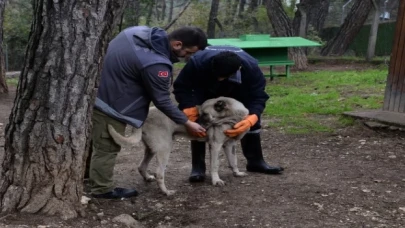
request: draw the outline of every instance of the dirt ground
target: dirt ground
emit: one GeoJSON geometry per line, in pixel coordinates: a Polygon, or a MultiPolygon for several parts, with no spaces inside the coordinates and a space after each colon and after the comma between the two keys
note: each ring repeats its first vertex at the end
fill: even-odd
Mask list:
{"type": "MultiPolygon", "coordinates": [[[[267,175],[252,173],[245,177],[235,178],[227,167],[225,157],[221,155],[220,177],[228,184],[223,187],[211,186],[209,177],[204,183],[190,184],[187,179],[191,168],[191,161],[189,144],[185,139],[177,138],[166,174],[166,182],[169,189],[177,190],[175,195],[168,197],[161,194],[156,183],[145,183],[137,172],[136,167],[142,156],[142,146],[123,149],[117,160],[115,172],[115,181],[117,186],[138,188],[140,195],[134,199],[118,200],[91,200],[86,210],[86,216],[68,221],[64,221],[56,217],[20,214],[0,215],[0,227],[57,227],[127,227],[112,221],[114,217],[126,213],[138,220],[138,227],[287,227],[405,227],[405,132],[398,130],[377,130],[368,128],[359,121],[354,126],[338,129],[333,133],[294,135],[283,134],[274,129],[264,128],[262,133],[263,149],[266,161],[271,164],[286,167],[283,175],[267,175]]],[[[3,153],[4,131],[15,93],[15,88],[11,88],[11,93],[7,96],[0,96],[0,153],[3,153]]],[[[246,161],[238,148],[240,170],[245,171],[246,161]]],[[[363,68],[355,65],[354,69],[363,68]]]]}

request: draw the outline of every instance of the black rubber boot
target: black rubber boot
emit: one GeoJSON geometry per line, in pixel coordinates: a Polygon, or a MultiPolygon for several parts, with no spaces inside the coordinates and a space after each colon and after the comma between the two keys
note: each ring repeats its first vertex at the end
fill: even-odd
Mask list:
{"type": "Polygon", "coordinates": [[[93,197],[96,198],[115,199],[126,198],[134,197],[138,195],[138,192],[134,189],[130,189],[122,188],[116,187],[118,188],[115,188],[111,191],[106,193],[100,194],[92,194],[93,197]]]}
{"type": "Polygon", "coordinates": [[[205,142],[203,142],[192,140],[191,143],[192,166],[192,170],[188,180],[191,182],[203,182],[205,179],[205,173],[206,169],[205,160],[205,142]]]}
{"type": "Polygon", "coordinates": [[[243,153],[247,160],[246,170],[250,172],[257,172],[267,174],[281,174],[284,168],[280,167],[276,167],[270,166],[264,161],[262,151],[260,135],[259,133],[252,133],[250,134],[246,134],[241,140],[241,144],[243,153]]]}

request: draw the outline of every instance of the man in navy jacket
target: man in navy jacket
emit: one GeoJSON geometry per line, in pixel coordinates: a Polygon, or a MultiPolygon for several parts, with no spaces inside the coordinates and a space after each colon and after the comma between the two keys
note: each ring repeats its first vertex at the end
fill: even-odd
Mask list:
{"type": "Polygon", "coordinates": [[[161,111],[176,123],[185,125],[190,133],[197,136],[204,135],[205,129],[198,124],[189,120],[186,115],[170,100],[170,88],[172,81],[172,63],[177,62],[179,57],[187,58],[197,51],[203,49],[207,46],[207,39],[205,34],[201,29],[194,27],[183,27],[175,30],[168,35],[162,28],[142,26],[135,26],[126,29],[119,33],[109,44],[104,60],[93,116],[93,125],[92,136],[93,148],[89,171],[89,178],[92,196],[98,198],[111,198],[132,197],[138,194],[135,189],[115,188],[112,178],[116,157],[121,148],[112,138],[108,131],[107,126],[112,125],[119,133],[124,134],[126,123],[137,128],[142,126],[148,114],[151,101],[161,111]]]}
{"type": "MultiPolygon", "coordinates": [[[[265,108],[266,102],[269,98],[265,90],[266,81],[262,72],[258,65],[258,61],[241,49],[236,47],[226,45],[224,46],[209,46],[193,55],[182,70],[173,85],[175,98],[179,103],[179,108],[187,115],[190,120],[195,121],[198,117],[198,112],[196,106],[201,104],[208,99],[223,96],[232,97],[243,103],[249,111],[249,115],[243,120],[235,125],[234,128],[223,132],[232,138],[249,129],[251,130],[242,138],[241,143],[243,153],[247,160],[246,171],[270,174],[280,174],[284,169],[281,167],[274,167],[270,166],[264,161],[262,151],[260,135],[261,126],[260,121],[260,117],[265,108]]],[[[192,170],[189,178],[190,182],[197,182],[205,180],[205,142],[191,141],[192,159],[192,170]]]]}

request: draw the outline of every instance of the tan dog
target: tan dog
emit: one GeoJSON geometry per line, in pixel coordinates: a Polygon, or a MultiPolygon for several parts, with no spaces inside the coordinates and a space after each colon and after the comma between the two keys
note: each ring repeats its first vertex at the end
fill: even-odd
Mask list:
{"type": "Polygon", "coordinates": [[[156,172],[156,177],[158,185],[163,193],[167,195],[172,195],[175,191],[167,189],[165,184],[164,177],[165,170],[168,163],[170,152],[172,151],[173,139],[175,135],[181,135],[193,140],[207,141],[209,148],[211,164],[210,171],[213,185],[223,186],[225,183],[218,176],[219,162],[218,155],[223,146],[229,165],[233,172],[234,176],[244,176],[248,174],[240,172],[237,166],[236,147],[237,142],[246,134],[246,132],[234,138],[227,137],[223,132],[228,129],[231,129],[235,124],[243,119],[249,113],[242,103],[232,98],[226,97],[221,97],[208,100],[199,107],[201,125],[207,129],[207,138],[194,138],[187,134],[186,128],[182,125],[176,124],[155,107],[151,107],[147,118],[141,129],[132,128],[132,136],[125,137],[115,131],[115,129],[109,124],[108,129],[114,141],[122,146],[129,145],[134,145],[142,140],[145,146],[145,153],[143,159],[138,168],[138,170],[146,181],[152,181],[156,178],[149,174],[147,170],[149,163],[156,153],[158,164],[156,172]]]}

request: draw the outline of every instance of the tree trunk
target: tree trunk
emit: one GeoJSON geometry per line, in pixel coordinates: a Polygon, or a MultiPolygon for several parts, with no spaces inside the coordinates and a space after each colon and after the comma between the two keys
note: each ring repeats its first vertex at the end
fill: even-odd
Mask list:
{"type": "Polygon", "coordinates": [[[296,11],[293,23],[294,30],[296,34],[300,34],[298,35],[304,37],[308,34],[308,30],[310,23],[315,30],[319,33],[322,29],[324,25],[329,9],[329,0],[301,0],[297,6],[298,10],[296,11]]]}
{"type": "Polygon", "coordinates": [[[251,0],[248,9],[248,11],[251,18],[253,27],[253,31],[257,33],[259,32],[259,23],[256,17],[258,5],[259,4],[258,0],[251,0]]]}
{"type": "Polygon", "coordinates": [[[329,11],[330,0],[318,0],[316,4],[312,5],[308,10],[307,19],[309,23],[307,24],[311,24],[315,30],[319,33],[320,33],[324,26],[326,19],[328,15],[329,11]]]}
{"type": "Polygon", "coordinates": [[[154,9],[155,7],[155,12],[156,20],[159,21],[160,21],[161,15],[161,11],[159,10],[160,6],[159,2],[157,1],[159,0],[156,0],[155,6],[154,9]]]}
{"type": "MultiPolygon", "coordinates": [[[[290,19],[287,15],[280,0],[268,0],[266,6],[267,10],[267,14],[272,25],[275,35],[279,37],[290,37],[295,36],[294,30],[290,19]]],[[[294,67],[298,69],[305,69],[308,67],[307,56],[302,48],[289,48],[289,53],[290,57],[295,63],[294,67]]]]}
{"type": "Polygon", "coordinates": [[[75,218],[79,213],[83,216],[83,209],[80,202],[83,188],[84,163],[90,144],[92,110],[96,93],[95,85],[98,80],[105,51],[125,7],[125,0],[83,1],[79,4],[74,0],[57,1],[47,0],[34,0],[34,17],[25,59],[14,105],[10,115],[10,120],[5,130],[5,153],[3,162],[0,168],[0,199],[2,212],[19,211],[29,213],[42,213],[52,215],[59,215],[64,219],[75,218]]]}
{"type": "Polygon", "coordinates": [[[170,0],[169,9],[168,23],[169,22],[171,22],[173,17],[174,4],[174,0],[170,0]]]}
{"type": "Polygon", "coordinates": [[[337,55],[339,56],[344,54],[362,27],[372,7],[372,0],[356,0],[345,20],[338,32],[326,45],[321,51],[321,56],[333,55],[337,55]]]}
{"type": "Polygon", "coordinates": [[[6,74],[4,57],[3,46],[3,29],[4,15],[4,11],[6,3],[6,0],[0,0],[0,94],[4,93],[8,93],[8,87],[6,81],[6,74]]]}
{"type": "Polygon", "coordinates": [[[122,30],[123,23],[124,19],[124,16],[125,12],[123,13],[122,14],[119,21],[118,27],[118,31],[121,32],[122,30]]]}
{"type": "Polygon", "coordinates": [[[370,30],[370,34],[369,38],[368,47],[366,58],[367,61],[371,61],[375,55],[375,50],[377,38],[378,31],[379,25],[379,18],[380,14],[379,7],[375,0],[371,0],[373,1],[374,13],[373,22],[370,30]]]}
{"type": "Polygon", "coordinates": [[[240,0],[239,3],[239,7],[238,16],[239,18],[243,18],[245,8],[246,2],[246,0],[240,0]]]}
{"type": "Polygon", "coordinates": [[[156,0],[150,0],[148,12],[146,19],[146,25],[150,26],[149,25],[151,24],[153,12],[154,7],[155,3],[156,0]]]}
{"type": "Polygon", "coordinates": [[[134,12],[133,17],[133,26],[138,26],[139,24],[139,19],[141,15],[141,8],[140,1],[136,0],[134,0],[133,3],[133,8],[134,12]]]}
{"type": "Polygon", "coordinates": [[[307,33],[307,27],[308,29],[307,23],[308,25],[307,18],[307,6],[302,3],[298,4],[297,5],[297,10],[294,19],[294,21],[299,21],[296,23],[298,28],[294,29],[296,34],[301,37],[306,37],[307,33]],[[296,20],[297,19],[299,20],[296,20]]]}
{"type": "Polygon", "coordinates": [[[224,26],[227,28],[232,25],[236,14],[237,14],[237,10],[239,2],[239,0],[227,0],[226,7],[226,13],[225,17],[224,26]]]}
{"type": "Polygon", "coordinates": [[[218,14],[219,4],[219,0],[212,0],[211,6],[208,23],[207,30],[207,37],[210,38],[215,38],[215,26],[216,28],[215,18],[216,18],[218,14]]]}
{"type": "Polygon", "coordinates": [[[167,8],[166,4],[166,0],[162,0],[162,9],[161,16],[161,20],[164,21],[166,16],[166,8],[167,8]]]}

